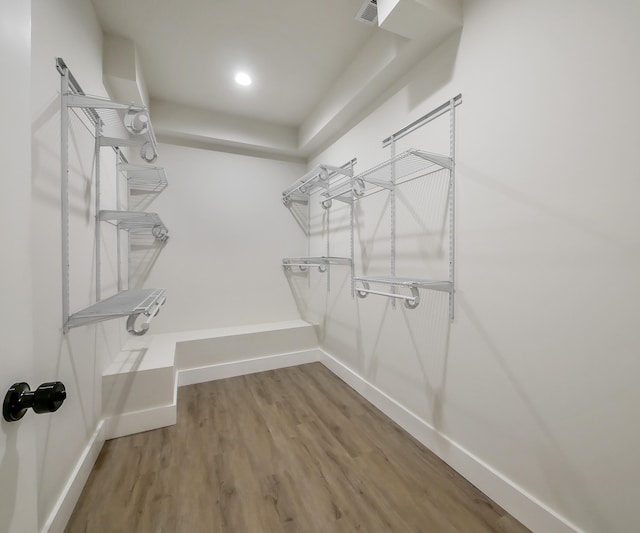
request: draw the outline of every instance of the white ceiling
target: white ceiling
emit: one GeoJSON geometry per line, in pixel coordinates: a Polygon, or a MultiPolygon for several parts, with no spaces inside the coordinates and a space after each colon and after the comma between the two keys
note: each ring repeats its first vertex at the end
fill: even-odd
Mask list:
{"type": "Polygon", "coordinates": [[[159,140],[255,154],[304,160],[318,153],[351,127],[365,111],[422,58],[462,25],[461,0],[378,0],[380,24],[371,26],[354,20],[363,0],[92,0],[105,34],[105,82],[116,99],[147,102],[147,91],[155,131],[159,140]],[[251,87],[240,87],[232,80],[238,69],[247,70],[255,80],[251,87]]]}
{"type": "Polygon", "coordinates": [[[130,39],[135,42],[142,72],[151,98],[276,124],[298,127],[309,114],[373,33],[383,30],[353,20],[362,0],[92,0],[104,32],[130,39]],[[250,73],[255,82],[248,88],[239,87],[233,80],[235,72],[241,69],[250,73]]]}

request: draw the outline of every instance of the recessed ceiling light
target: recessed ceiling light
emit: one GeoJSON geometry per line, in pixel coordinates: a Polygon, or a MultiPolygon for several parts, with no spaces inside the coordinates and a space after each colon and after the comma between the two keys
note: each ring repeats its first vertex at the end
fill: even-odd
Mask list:
{"type": "Polygon", "coordinates": [[[246,86],[250,85],[252,83],[252,79],[251,78],[247,73],[243,72],[238,72],[235,77],[235,80],[239,85],[246,86]]]}

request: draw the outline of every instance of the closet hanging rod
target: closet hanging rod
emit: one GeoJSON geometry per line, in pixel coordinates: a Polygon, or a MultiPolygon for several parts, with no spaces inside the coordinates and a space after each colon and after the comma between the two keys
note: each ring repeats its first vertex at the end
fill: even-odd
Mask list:
{"type": "Polygon", "coordinates": [[[306,266],[337,265],[352,265],[352,259],[347,257],[325,256],[321,256],[318,257],[285,258],[282,262],[283,266],[306,266]]]}
{"type": "Polygon", "coordinates": [[[324,272],[328,269],[326,264],[312,263],[283,263],[283,267],[287,270],[291,270],[291,267],[296,267],[302,272],[303,272],[310,268],[318,268],[319,272],[324,272]]]}
{"type": "Polygon", "coordinates": [[[455,107],[462,103],[462,94],[459,94],[445,102],[425,115],[386,138],[382,142],[383,148],[387,147],[394,141],[396,141],[425,124],[437,118],[443,114],[449,111],[452,100],[455,107]]]}
{"type": "Polygon", "coordinates": [[[365,283],[372,283],[411,288],[412,287],[451,293],[453,289],[450,281],[446,280],[433,280],[410,278],[388,277],[355,277],[353,281],[365,283]]]}
{"type": "Polygon", "coordinates": [[[362,293],[380,295],[409,301],[413,303],[417,300],[414,296],[409,296],[393,293],[389,293],[380,291],[376,291],[369,289],[361,288],[356,289],[357,293],[362,293]]]}
{"type": "Polygon", "coordinates": [[[371,294],[379,295],[389,297],[394,299],[399,299],[404,300],[404,304],[406,308],[411,309],[417,308],[420,302],[420,294],[416,284],[407,284],[405,281],[398,284],[391,284],[394,285],[400,285],[409,289],[411,293],[411,296],[402,295],[395,292],[390,293],[381,291],[371,290],[368,281],[377,282],[381,282],[371,277],[369,280],[359,279],[363,286],[362,288],[356,288],[355,292],[358,298],[364,298],[371,294]]]}

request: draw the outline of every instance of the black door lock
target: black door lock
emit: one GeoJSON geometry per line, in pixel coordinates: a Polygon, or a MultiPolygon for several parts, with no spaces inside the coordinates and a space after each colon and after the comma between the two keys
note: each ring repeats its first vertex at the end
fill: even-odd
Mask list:
{"type": "Polygon", "coordinates": [[[30,407],[37,413],[43,413],[54,412],[58,410],[66,398],[66,390],[64,384],[59,382],[49,382],[41,384],[35,391],[31,391],[29,385],[24,382],[15,383],[8,391],[4,398],[3,409],[3,415],[4,419],[10,422],[20,420],[26,413],[30,407]]]}

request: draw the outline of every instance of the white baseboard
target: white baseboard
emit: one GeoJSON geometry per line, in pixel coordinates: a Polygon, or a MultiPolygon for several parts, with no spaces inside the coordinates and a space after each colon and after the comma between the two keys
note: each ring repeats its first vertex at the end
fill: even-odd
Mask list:
{"type": "Polygon", "coordinates": [[[176,424],[177,412],[177,405],[175,401],[171,404],[143,410],[130,412],[115,416],[109,417],[104,419],[104,433],[105,439],[111,439],[160,428],[176,424]]]}
{"type": "Polygon", "coordinates": [[[65,528],[86,483],[105,441],[104,432],[104,423],[101,421],[94,432],[74,468],[57,501],[41,529],[41,533],[63,533],[65,528]]]}
{"type": "Polygon", "coordinates": [[[320,361],[323,355],[322,351],[318,349],[307,350],[260,357],[245,360],[221,363],[202,367],[178,370],[178,386],[184,386],[189,385],[244,375],[320,361]]]}
{"type": "Polygon", "coordinates": [[[557,533],[581,533],[580,529],[542,503],[467,450],[397,402],[325,351],[319,349],[322,353],[321,362],[331,371],[362,396],[405,430],[513,516],[534,532],[557,533]]]}

